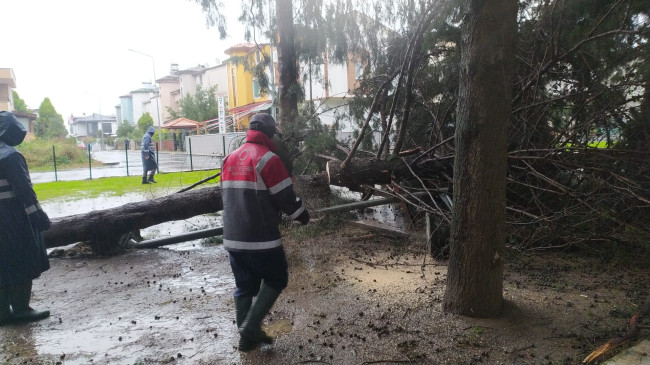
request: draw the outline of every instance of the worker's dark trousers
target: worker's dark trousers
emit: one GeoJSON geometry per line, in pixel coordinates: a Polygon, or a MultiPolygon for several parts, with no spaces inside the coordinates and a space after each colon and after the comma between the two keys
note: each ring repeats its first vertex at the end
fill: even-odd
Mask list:
{"type": "Polygon", "coordinates": [[[281,292],[288,285],[288,266],[284,249],[282,246],[271,250],[247,252],[245,251],[230,251],[229,253],[231,268],[234,275],[237,288],[233,297],[246,296],[256,296],[260,288],[262,281],[267,285],[279,292],[281,292]]]}

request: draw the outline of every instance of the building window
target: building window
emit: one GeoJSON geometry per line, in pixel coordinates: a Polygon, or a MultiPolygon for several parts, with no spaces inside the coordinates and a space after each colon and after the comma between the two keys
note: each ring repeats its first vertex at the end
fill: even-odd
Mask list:
{"type": "Polygon", "coordinates": [[[254,78],[256,79],[253,79],[253,97],[256,99],[261,97],[260,86],[258,79],[254,78]]]}

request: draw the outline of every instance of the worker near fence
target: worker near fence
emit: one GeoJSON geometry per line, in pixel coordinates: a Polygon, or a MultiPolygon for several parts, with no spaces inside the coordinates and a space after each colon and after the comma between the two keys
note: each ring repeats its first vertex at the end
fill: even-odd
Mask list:
{"type": "Polygon", "coordinates": [[[272,339],[261,329],[261,324],[288,282],[288,266],[279,228],[281,211],[292,219],[306,225],[309,221],[310,217],[304,204],[294,193],[292,181],[283,163],[275,153],[276,147],[271,140],[277,128],[275,121],[269,114],[260,113],[251,117],[249,130],[244,144],[225,158],[222,165],[221,183],[223,207],[224,247],[229,253],[231,267],[235,278],[236,289],[234,295],[236,321],[240,334],[239,351],[250,351],[262,343],[272,343],[272,339]]]}
{"type": "Polygon", "coordinates": [[[143,136],[141,143],[141,150],[143,170],[142,184],[158,183],[154,179],[155,173],[158,167],[155,157],[155,147],[152,138],[155,132],[154,126],[149,126],[143,136]]]}
{"type": "Polygon", "coordinates": [[[14,147],[23,141],[27,133],[25,128],[12,113],[0,110],[0,326],[9,323],[29,322],[47,318],[51,313],[47,310],[39,311],[30,307],[33,280],[50,268],[42,231],[49,229],[51,223],[47,215],[40,206],[32,186],[25,158],[14,147]]]}

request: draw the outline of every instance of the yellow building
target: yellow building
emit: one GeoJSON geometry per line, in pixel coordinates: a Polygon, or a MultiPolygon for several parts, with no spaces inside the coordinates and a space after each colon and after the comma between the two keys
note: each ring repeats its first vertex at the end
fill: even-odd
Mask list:
{"type": "MultiPolygon", "coordinates": [[[[267,94],[263,94],[260,89],[259,82],[246,67],[253,67],[263,61],[264,57],[271,57],[271,48],[269,44],[260,44],[240,43],[229,48],[224,52],[231,58],[227,61],[228,83],[229,107],[228,111],[232,117],[234,129],[240,131],[247,129],[250,115],[259,112],[270,112],[272,105],[271,96],[267,94]]],[[[272,63],[273,67],[271,71],[268,67],[266,71],[269,80],[275,83],[272,72],[276,72],[275,56],[272,63]]]]}

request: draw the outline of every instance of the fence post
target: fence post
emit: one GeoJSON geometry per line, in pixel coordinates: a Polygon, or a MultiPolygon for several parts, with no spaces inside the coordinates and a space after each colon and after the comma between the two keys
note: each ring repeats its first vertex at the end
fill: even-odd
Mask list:
{"type": "Polygon", "coordinates": [[[126,170],[127,178],[129,175],[129,165],[128,156],[129,140],[127,139],[125,139],[125,148],[126,166],[126,170]]]}
{"type": "Polygon", "coordinates": [[[189,150],[190,159],[190,163],[191,171],[193,171],[193,164],[192,147],[191,138],[188,138],[189,150]]]}
{"type": "Polygon", "coordinates": [[[156,143],[156,160],[158,169],[158,171],[156,172],[161,173],[160,164],[161,162],[159,158],[159,148],[161,141],[160,141],[156,143]]]}
{"type": "Polygon", "coordinates": [[[92,180],[92,172],[91,155],[91,145],[89,144],[87,144],[88,156],[89,172],[90,180],[92,180]]]}
{"type": "Polygon", "coordinates": [[[52,148],[53,156],[54,168],[55,178],[55,182],[58,181],[57,170],[57,165],[56,158],[55,147],[53,144],[52,148]]]}

